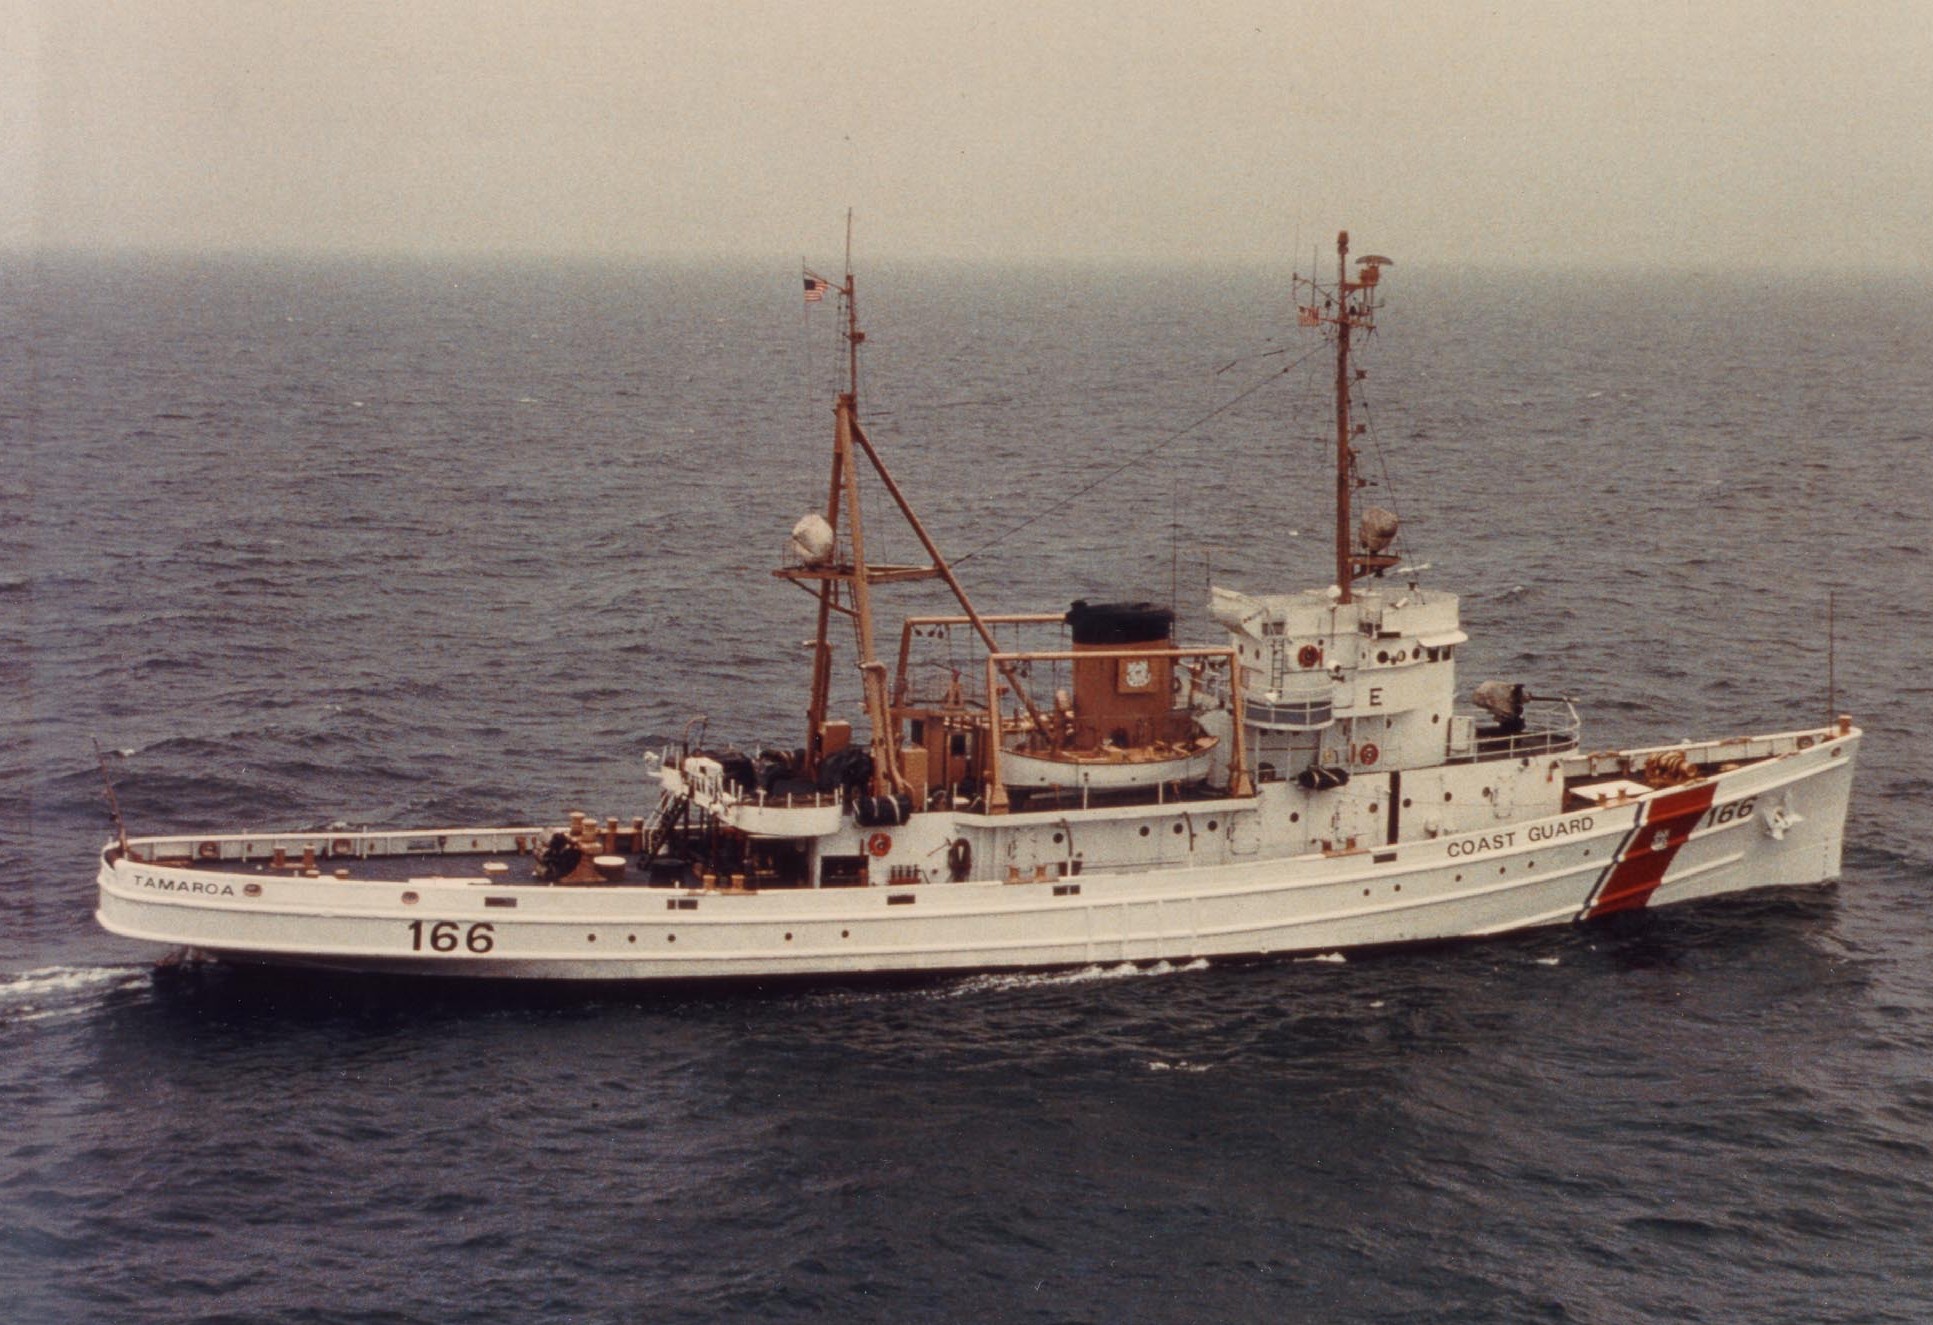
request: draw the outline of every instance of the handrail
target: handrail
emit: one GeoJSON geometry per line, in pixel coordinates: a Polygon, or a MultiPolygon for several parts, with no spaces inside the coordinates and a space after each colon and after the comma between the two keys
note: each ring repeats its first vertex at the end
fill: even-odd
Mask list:
{"type": "Polygon", "coordinates": [[[1494,732],[1485,736],[1480,725],[1470,753],[1459,758],[1464,761],[1477,761],[1554,753],[1576,748],[1579,743],[1582,724],[1573,704],[1567,699],[1529,699],[1527,703],[1561,707],[1563,712],[1546,716],[1526,713],[1522,730],[1508,733],[1494,732]]]}

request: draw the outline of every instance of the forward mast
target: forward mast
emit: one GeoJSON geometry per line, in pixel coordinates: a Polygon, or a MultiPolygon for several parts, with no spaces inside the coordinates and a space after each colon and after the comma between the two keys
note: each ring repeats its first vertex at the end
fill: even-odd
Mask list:
{"type": "Polygon", "coordinates": [[[1350,367],[1351,346],[1356,334],[1373,335],[1381,268],[1393,262],[1375,254],[1357,259],[1358,278],[1349,279],[1349,237],[1346,230],[1337,235],[1337,275],[1334,289],[1326,292],[1314,278],[1295,277],[1297,290],[1308,298],[1298,307],[1298,321],[1303,325],[1325,326],[1335,345],[1335,398],[1336,450],[1335,499],[1335,572],[1340,604],[1354,601],[1353,583],[1364,575],[1378,573],[1397,564],[1399,558],[1384,552],[1395,531],[1395,517],[1377,507],[1366,512],[1363,529],[1355,530],[1352,511],[1354,493],[1366,484],[1357,471],[1354,442],[1367,428],[1351,421],[1354,384],[1366,377],[1366,370],[1350,367]]]}

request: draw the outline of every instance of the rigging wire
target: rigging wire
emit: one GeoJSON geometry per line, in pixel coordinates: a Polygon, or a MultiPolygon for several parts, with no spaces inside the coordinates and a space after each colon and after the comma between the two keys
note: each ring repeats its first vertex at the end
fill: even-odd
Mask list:
{"type": "Polygon", "coordinates": [[[1414,562],[1415,555],[1408,537],[1407,523],[1402,519],[1401,502],[1389,469],[1387,455],[1376,427],[1367,392],[1358,382],[1355,395],[1365,422],[1366,433],[1373,451],[1380,478],[1379,483],[1387,497],[1388,506],[1394,509],[1399,518],[1398,529],[1395,541],[1400,555],[1405,562],[1414,562]]]}
{"type": "Polygon", "coordinates": [[[1215,370],[1215,375],[1220,375],[1235,367],[1254,362],[1267,358],[1288,353],[1295,347],[1285,346],[1245,356],[1240,356],[1222,365],[1215,370]]]}
{"type": "Polygon", "coordinates": [[[1200,427],[1306,362],[1322,348],[1318,345],[1297,359],[1257,381],[1218,406],[1177,430],[1136,451],[1125,461],[1076,491],[1070,493],[1016,525],[954,559],[952,564],[957,567],[1100,487],[1157,451],[1200,427]]]}

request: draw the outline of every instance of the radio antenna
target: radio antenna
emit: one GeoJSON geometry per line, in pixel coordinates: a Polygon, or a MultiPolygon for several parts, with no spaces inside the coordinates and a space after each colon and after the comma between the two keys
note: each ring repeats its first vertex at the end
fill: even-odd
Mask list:
{"type": "Polygon", "coordinates": [[[1830,726],[1836,719],[1837,708],[1836,699],[1836,631],[1835,608],[1836,591],[1828,590],[1828,702],[1827,725],[1830,726]]]}
{"type": "Polygon", "coordinates": [[[116,830],[118,845],[123,856],[128,855],[128,837],[106,756],[96,736],[93,743],[103,781],[105,796],[110,810],[111,820],[116,830]]]}

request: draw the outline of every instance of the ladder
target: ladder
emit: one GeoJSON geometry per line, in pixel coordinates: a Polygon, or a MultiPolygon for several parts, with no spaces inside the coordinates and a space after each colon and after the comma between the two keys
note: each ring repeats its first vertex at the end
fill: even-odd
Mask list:
{"type": "Polygon", "coordinates": [[[656,807],[646,821],[639,847],[640,853],[639,868],[646,868],[655,860],[669,840],[674,828],[689,813],[690,793],[674,794],[670,789],[663,789],[656,807]]]}

